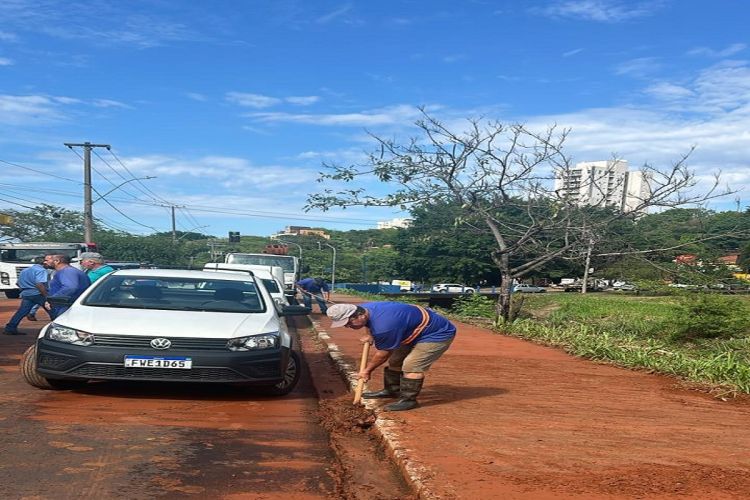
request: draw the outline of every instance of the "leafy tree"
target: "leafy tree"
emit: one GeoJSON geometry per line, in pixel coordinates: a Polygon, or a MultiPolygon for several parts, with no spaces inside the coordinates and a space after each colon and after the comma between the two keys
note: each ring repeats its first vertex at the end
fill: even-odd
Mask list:
{"type": "MultiPolygon", "coordinates": [[[[83,213],[47,204],[41,204],[30,210],[22,211],[10,209],[3,212],[12,217],[11,223],[5,224],[0,223],[0,234],[6,237],[17,238],[24,242],[41,241],[83,241],[83,213]]],[[[94,228],[102,232],[103,227],[95,223],[94,228]]]]}
{"type": "Polygon", "coordinates": [[[327,209],[334,206],[399,206],[403,209],[428,206],[437,202],[458,204],[463,212],[459,221],[482,229],[493,237],[493,245],[487,251],[500,274],[502,287],[497,306],[497,316],[505,321],[511,320],[511,288],[513,281],[525,277],[558,257],[581,255],[585,248],[590,257],[592,245],[604,236],[615,221],[630,218],[652,206],[675,207],[702,201],[716,195],[713,190],[703,194],[688,194],[696,183],[694,173],[686,167],[687,155],[669,167],[659,168],[644,164],[643,170],[652,192],[637,202],[631,214],[613,211],[604,216],[599,212],[579,208],[576,201],[551,187],[554,174],[567,178],[572,172],[571,159],[563,153],[563,146],[569,131],[552,127],[541,133],[534,132],[519,124],[508,125],[471,119],[464,131],[455,131],[423,111],[423,118],[415,123],[420,135],[402,144],[394,140],[373,136],[378,146],[361,165],[324,164],[325,171],[318,180],[347,183],[366,180],[371,187],[373,177],[383,183],[389,183],[394,190],[381,195],[362,187],[337,190],[325,188],[323,192],[309,195],[307,209],[327,209]]]}

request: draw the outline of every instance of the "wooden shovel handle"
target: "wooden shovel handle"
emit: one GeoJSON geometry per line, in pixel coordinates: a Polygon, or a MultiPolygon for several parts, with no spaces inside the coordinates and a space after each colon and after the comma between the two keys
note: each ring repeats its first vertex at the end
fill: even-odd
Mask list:
{"type": "MultiPolygon", "coordinates": [[[[359,372],[362,372],[366,367],[369,354],[370,343],[366,341],[363,345],[362,353],[360,363],[360,367],[359,372]]],[[[358,379],[357,386],[355,392],[353,403],[355,405],[360,402],[365,382],[363,379],[358,379]]]]}

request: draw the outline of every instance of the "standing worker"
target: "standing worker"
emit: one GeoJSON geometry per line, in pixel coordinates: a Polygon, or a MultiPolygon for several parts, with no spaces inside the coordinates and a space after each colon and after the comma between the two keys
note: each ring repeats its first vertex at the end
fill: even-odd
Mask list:
{"type": "MultiPolygon", "coordinates": [[[[62,254],[50,254],[45,256],[44,261],[44,267],[55,270],[55,274],[50,282],[48,297],[68,297],[72,300],[76,300],[91,283],[87,275],[82,271],[70,265],[71,260],[69,256],[62,254]]],[[[50,311],[51,317],[53,320],[68,309],[69,306],[52,304],[50,311]]]]}
{"type": "Polygon", "coordinates": [[[425,374],[433,363],[447,350],[455,338],[456,328],[449,320],[429,309],[419,306],[396,302],[371,302],[358,305],[350,304],[335,304],[329,308],[327,314],[332,320],[332,328],[345,326],[357,330],[367,327],[369,334],[361,341],[374,343],[377,350],[364,369],[358,373],[358,378],[367,381],[375,369],[387,361],[388,365],[384,370],[384,389],[380,391],[363,393],[362,398],[390,398],[399,397],[398,401],[384,407],[389,411],[402,411],[416,408],[418,404],[416,399],[422,388],[425,374]]]}
{"type": "Polygon", "coordinates": [[[330,290],[327,284],[323,278],[317,277],[315,278],[308,278],[301,280],[296,283],[296,287],[301,293],[303,297],[304,306],[308,308],[312,309],[312,298],[314,297],[320,309],[321,314],[326,314],[327,308],[326,299],[330,301],[330,290]]]}
{"type": "Polygon", "coordinates": [[[44,261],[42,257],[36,257],[33,261],[33,265],[20,272],[18,279],[18,287],[21,289],[20,294],[21,302],[17,311],[6,325],[4,329],[3,333],[7,335],[23,335],[24,333],[18,331],[18,325],[24,317],[29,317],[34,306],[39,306],[43,307],[47,296],[47,289],[48,275],[46,269],[40,264],[44,261]]]}
{"type": "Polygon", "coordinates": [[[105,264],[104,258],[100,253],[94,252],[83,252],[80,257],[80,263],[92,283],[107,274],[114,272],[114,268],[105,264]]]}

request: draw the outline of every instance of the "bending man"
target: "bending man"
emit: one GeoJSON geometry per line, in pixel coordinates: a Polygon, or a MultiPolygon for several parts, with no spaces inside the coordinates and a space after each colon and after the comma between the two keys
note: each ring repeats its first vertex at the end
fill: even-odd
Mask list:
{"type": "Polygon", "coordinates": [[[350,304],[337,304],[330,307],[327,314],[332,320],[332,327],[344,326],[357,330],[364,328],[369,329],[369,334],[361,339],[364,342],[373,342],[377,350],[363,370],[359,372],[358,378],[367,381],[375,369],[388,361],[388,365],[384,370],[384,390],[362,394],[364,398],[383,398],[400,397],[397,402],[387,405],[385,409],[391,411],[409,410],[419,406],[416,399],[422,388],[425,374],[431,366],[449,347],[456,335],[456,328],[449,320],[431,310],[419,306],[396,302],[371,302],[358,305],[350,304]]]}

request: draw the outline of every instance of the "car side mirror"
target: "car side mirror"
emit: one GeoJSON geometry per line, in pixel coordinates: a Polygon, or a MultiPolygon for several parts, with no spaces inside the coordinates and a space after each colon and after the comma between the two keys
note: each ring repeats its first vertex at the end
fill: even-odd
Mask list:
{"type": "Polygon", "coordinates": [[[71,296],[57,296],[53,297],[49,296],[51,297],[47,297],[47,301],[51,304],[57,306],[69,306],[73,304],[74,300],[71,296]]]}

